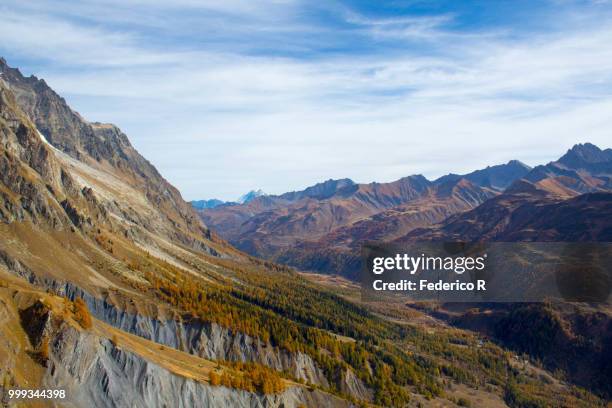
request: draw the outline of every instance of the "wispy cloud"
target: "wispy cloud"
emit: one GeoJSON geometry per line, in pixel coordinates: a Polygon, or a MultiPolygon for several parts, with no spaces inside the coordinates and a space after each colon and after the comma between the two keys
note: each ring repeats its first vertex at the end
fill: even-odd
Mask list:
{"type": "MultiPolygon", "coordinates": [[[[0,52],[42,75],[88,119],[116,122],[126,130],[136,146],[189,198],[231,198],[256,186],[277,193],[302,187],[330,177],[351,177],[359,181],[390,180],[416,172],[434,176],[450,171],[459,172],[515,158],[535,163],[556,157],[572,144],[588,140],[606,145],[612,120],[609,114],[612,103],[612,25],[606,5],[594,5],[606,9],[572,8],[561,13],[550,10],[553,25],[526,33],[495,25],[473,29],[460,26],[461,14],[455,10],[416,14],[382,15],[364,12],[338,1],[315,7],[299,0],[146,2],[110,0],[105,4],[84,1],[71,8],[68,3],[39,1],[36,8],[16,3],[0,9],[0,52]]],[[[518,20],[516,30],[524,29],[518,20]]]]}

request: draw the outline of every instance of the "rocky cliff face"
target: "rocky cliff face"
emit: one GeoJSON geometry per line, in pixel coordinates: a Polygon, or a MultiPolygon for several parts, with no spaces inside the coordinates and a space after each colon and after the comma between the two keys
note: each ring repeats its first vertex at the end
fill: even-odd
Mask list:
{"type": "MultiPolygon", "coordinates": [[[[73,299],[79,297],[85,299],[93,315],[99,319],[121,330],[164,345],[210,360],[218,360],[248,362],[257,362],[281,372],[290,372],[294,378],[327,388],[329,384],[324,374],[311,357],[302,353],[291,353],[243,333],[233,331],[214,323],[206,323],[195,320],[187,321],[180,319],[161,319],[136,313],[130,313],[68,284],[59,291],[73,299]]],[[[354,387],[364,387],[355,377],[356,384],[350,384],[354,387]]]]}
{"type": "Polygon", "coordinates": [[[4,376],[5,384],[0,392],[0,400],[7,404],[9,399],[3,388],[17,380],[14,376],[23,362],[14,357],[30,345],[38,351],[44,343],[47,351],[43,355],[37,351],[29,352],[42,363],[43,369],[37,373],[36,384],[28,384],[43,388],[64,390],[67,396],[61,400],[62,406],[81,407],[136,407],[167,406],[188,407],[199,406],[222,407],[288,407],[303,404],[310,406],[328,406],[349,407],[348,403],[316,390],[310,391],[295,385],[276,395],[265,395],[223,387],[213,387],[199,381],[180,375],[167,367],[168,360],[157,364],[144,358],[133,350],[133,344],[120,345],[116,337],[108,338],[100,335],[97,329],[86,331],[63,313],[59,313],[56,299],[46,297],[34,298],[29,294],[22,292],[12,299],[1,292],[0,319],[7,326],[18,313],[24,329],[17,330],[17,335],[29,340],[21,343],[14,337],[5,337],[5,343],[13,347],[15,354],[6,359],[0,371],[4,376]]]}
{"type": "MultiPolygon", "coordinates": [[[[113,125],[88,122],[69,108],[64,99],[55,93],[44,81],[33,76],[25,77],[16,69],[8,67],[5,60],[0,59],[1,88],[4,96],[3,107],[6,124],[17,137],[22,149],[22,159],[42,176],[46,178],[45,182],[67,196],[73,196],[70,191],[62,191],[61,182],[70,184],[76,178],[79,182],[71,184],[94,189],[97,197],[108,211],[116,213],[114,219],[128,218],[143,229],[178,240],[187,245],[203,248],[207,245],[201,237],[212,235],[201,223],[191,207],[181,199],[180,193],[163,178],[152,165],[132,147],[126,135],[113,125]],[[50,159],[52,150],[59,153],[50,159]],[[57,170],[63,166],[63,173],[57,170]]],[[[129,230],[131,226],[123,225],[123,229],[129,230]]],[[[4,174],[15,174],[15,170],[8,172],[4,174]]]]}
{"type": "Polygon", "coordinates": [[[60,333],[60,337],[56,343],[52,344],[53,352],[50,364],[52,374],[42,378],[45,385],[52,388],[66,389],[71,398],[69,402],[76,407],[92,406],[101,407],[141,407],[164,406],[187,407],[199,406],[206,407],[284,407],[306,404],[310,406],[320,406],[332,403],[336,406],[349,406],[339,399],[335,399],[318,391],[310,392],[302,387],[292,387],[277,395],[264,395],[222,387],[213,387],[176,375],[157,365],[149,362],[138,355],[114,346],[110,340],[102,339],[73,330],[68,330],[60,333]]]}

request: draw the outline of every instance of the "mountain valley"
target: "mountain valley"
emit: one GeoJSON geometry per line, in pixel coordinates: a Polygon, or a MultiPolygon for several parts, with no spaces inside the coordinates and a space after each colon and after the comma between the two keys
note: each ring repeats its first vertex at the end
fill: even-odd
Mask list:
{"type": "MultiPolygon", "coordinates": [[[[432,311],[409,307],[381,310],[381,306],[362,303],[349,282],[346,291],[278,263],[289,246],[318,245],[349,253],[364,239],[409,239],[415,228],[431,228],[430,235],[469,231],[460,216],[480,218],[480,208],[502,200],[530,170],[516,161],[493,169],[489,178],[481,173],[430,182],[422,176],[407,177],[392,183],[356,184],[349,180],[332,180],[302,191],[278,196],[261,195],[243,204],[204,210],[202,218],[113,125],[86,121],[41,79],[24,76],[0,58],[0,345],[0,400],[4,406],[46,406],[44,401],[17,402],[9,398],[9,389],[65,389],[66,397],[57,406],[142,407],[156,406],[267,407],[439,406],[584,407],[606,406],[609,390],[572,377],[568,380],[526,356],[517,359],[511,340],[495,341],[466,323],[462,326],[432,311]]],[[[540,228],[576,212],[584,213],[594,202],[605,222],[609,203],[602,192],[562,201],[563,207],[531,220],[540,228]]],[[[577,170],[579,182],[572,184],[563,173],[563,192],[606,189],[606,167],[598,164],[587,173],[577,170]]],[[[610,229],[584,228],[573,235],[558,229],[558,237],[604,239],[610,229]]],[[[506,234],[523,238],[520,228],[510,223],[506,234]]],[[[573,158],[563,166],[576,166],[573,158]]]]}

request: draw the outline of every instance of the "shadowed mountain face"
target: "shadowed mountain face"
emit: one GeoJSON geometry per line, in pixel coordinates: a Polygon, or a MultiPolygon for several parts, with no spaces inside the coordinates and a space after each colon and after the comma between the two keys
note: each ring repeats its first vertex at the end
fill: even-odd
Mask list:
{"type": "Polygon", "coordinates": [[[416,229],[396,241],[402,242],[409,241],[491,241],[514,242],[546,241],[563,242],[612,242],[612,192],[589,193],[565,200],[561,200],[557,197],[541,194],[531,194],[523,192],[509,192],[489,200],[473,210],[452,216],[440,224],[426,228],[416,229]]]}
{"type": "Polygon", "coordinates": [[[355,258],[363,241],[368,240],[391,240],[401,236],[415,228],[431,225],[441,221],[453,214],[471,209],[497,194],[502,189],[529,172],[530,168],[517,161],[511,161],[506,164],[486,168],[464,176],[451,174],[431,182],[422,176],[410,176],[391,183],[358,184],[349,179],[329,180],[301,191],[288,193],[278,196],[267,196],[258,198],[245,205],[237,206],[225,206],[198,211],[204,222],[239,248],[255,255],[277,260],[299,268],[354,277],[355,258]]]}
{"type": "Polygon", "coordinates": [[[515,181],[526,175],[532,169],[518,160],[510,160],[507,164],[490,166],[485,169],[475,171],[471,173],[462,176],[454,174],[450,174],[437,179],[436,182],[442,182],[464,178],[477,185],[490,188],[497,191],[502,191],[515,181]]]}
{"type": "Polygon", "coordinates": [[[355,191],[357,187],[356,183],[349,179],[340,179],[336,180],[330,179],[326,181],[307,188],[301,191],[288,192],[280,196],[280,198],[293,202],[302,199],[309,198],[321,200],[337,195],[341,195],[343,194],[348,195],[355,191]]]}

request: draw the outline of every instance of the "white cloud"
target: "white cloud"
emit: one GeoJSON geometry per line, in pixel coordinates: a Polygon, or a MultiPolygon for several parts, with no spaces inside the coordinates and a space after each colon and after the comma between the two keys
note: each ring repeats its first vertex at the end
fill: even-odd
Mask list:
{"type": "MultiPolygon", "coordinates": [[[[355,27],[355,41],[398,41],[389,51],[317,53],[282,57],[246,51],[250,46],[225,39],[215,46],[190,40],[188,46],[170,41],[151,43],[149,32],[115,27],[111,24],[88,25],[76,20],[26,9],[10,9],[0,14],[0,51],[31,60],[51,61],[37,72],[89,119],[115,122],[124,128],[134,143],[190,199],[216,197],[231,199],[255,187],[276,193],[301,188],[330,177],[351,177],[358,181],[389,181],[415,172],[434,177],[450,171],[461,172],[516,158],[534,164],[557,157],[575,142],[591,141],[609,148],[612,101],[612,29],[610,24],[581,24],[546,33],[512,37],[500,32],[460,33],[444,29],[452,16],[384,20],[367,18],[343,11],[339,14],[355,27]],[[401,46],[407,37],[432,47],[432,53],[401,46]]],[[[301,5],[296,1],[266,1],[267,8],[249,1],[201,2],[182,0],[179,5],[222,14],[238,14],[251,24],[227,28],[226,37],[242,37],[248,44],[250,25],[267,19],[280,22],[270,26],[273,41],[304,44],[300,34],[317,32],[319,28],[296,18],[295,12],[301,5]]],[[[163,9],[179,7],[171,2],[153,2],[144,23],[152,21],[179,39],[186,31],[163,22],[163,9]]],[[[121,3],[134,14],[142,5],[136,0],[121,3]]],[[[322,41],[333,41],[329,27],[321,27],[322,41]]],[[[72,13],[84,17],[92,13],[88,7],[72,13]]],[[[114,10],[124,18],[112,21],[123,24],[133,18],[114,10]]],[[[348,35],[343,27],[336,35],[348,35]]]]}

